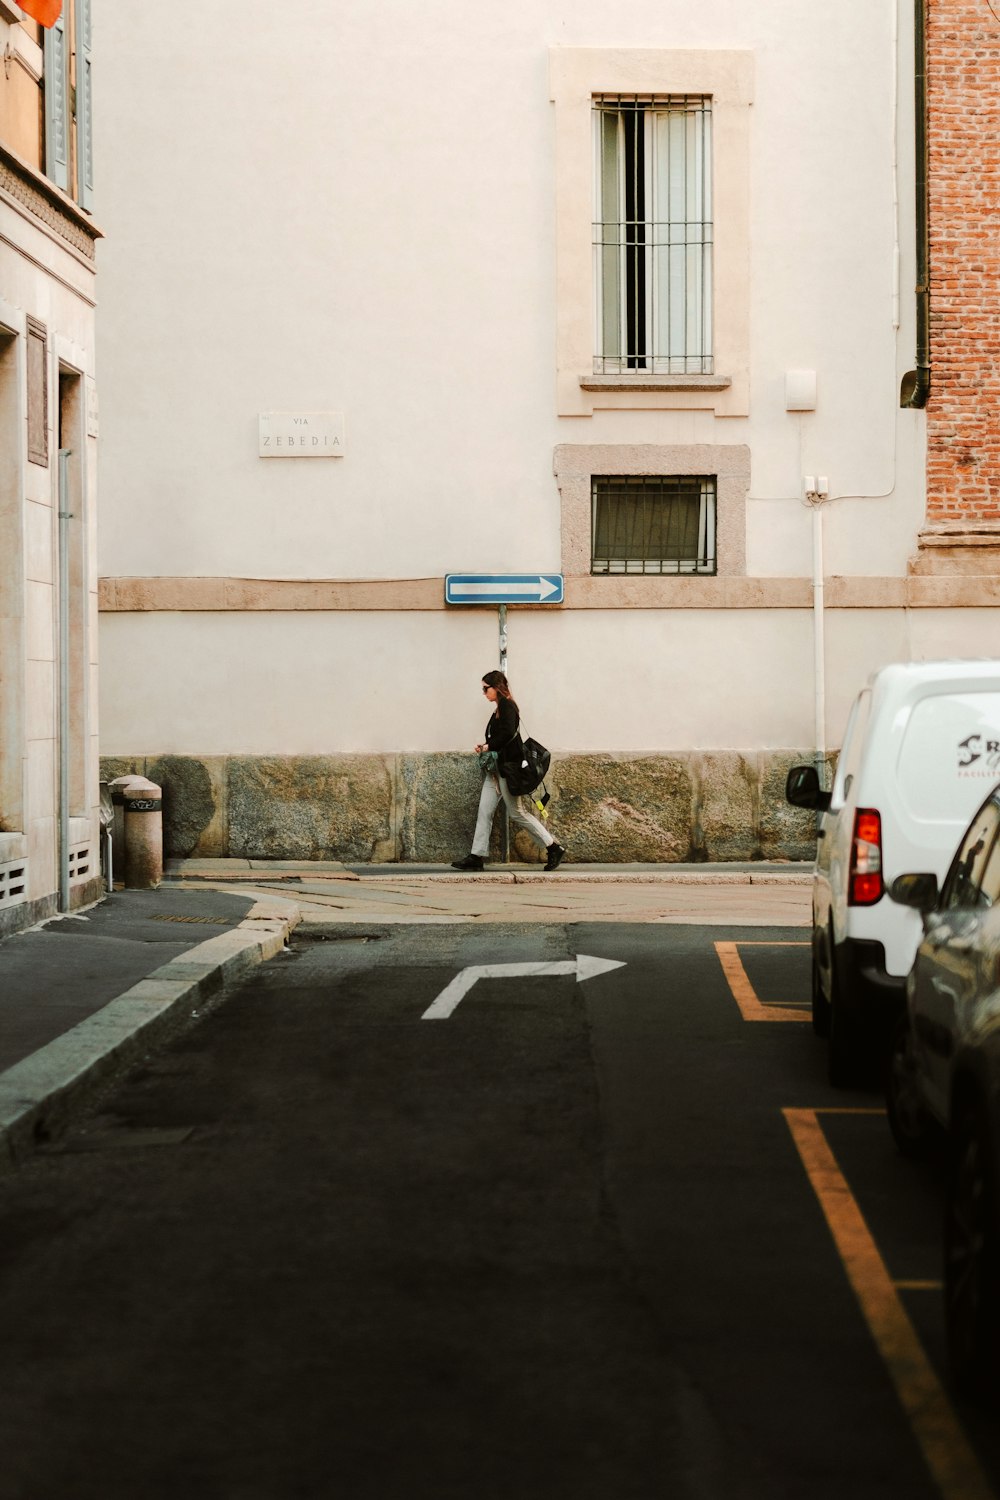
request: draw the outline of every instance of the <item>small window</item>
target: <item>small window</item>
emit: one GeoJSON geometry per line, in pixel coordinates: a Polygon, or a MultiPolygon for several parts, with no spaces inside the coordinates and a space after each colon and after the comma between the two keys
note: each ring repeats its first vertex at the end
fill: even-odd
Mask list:
{"type": "Polygon", "coordinates": [[[988,893],[984,894],[981,888],[981,881],[989,859],[1000,822],[1000,807],[991,800],[978,813],[961,844],[950,869],[941,903],[943,909],[968,908],[991,904],[988,893]]]}
{"type": "Polygon", "coordinates": [[[592,477],[592,574],[714,574],[716,570],[716,477],[654,476],[600,477],[592,477]]]}
{"type": "Polygon", "coordinates": [[[713,374],[712,339],[713,230],[711,200],[711,99],[707,96],[599,96],[594,99],[596,174],[594,241],[597,324],[596,373],[713,374]]]}

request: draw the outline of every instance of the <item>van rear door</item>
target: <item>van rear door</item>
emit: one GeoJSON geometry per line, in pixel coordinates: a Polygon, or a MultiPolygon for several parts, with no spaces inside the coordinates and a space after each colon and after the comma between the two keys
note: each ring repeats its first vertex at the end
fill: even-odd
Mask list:
{"type": "Polygon", "coordinates": [[[943,684],[916,700],[907,718],[899,743],[896,767],[896,797],[910,836],[898,850],[886,849],[887,877],[913,867],[911,849],[931,854],[918,868],[931,870],[942,880],[961,836],[983,798],[1000,778],[1000,690],[958,691],[943,684]]]}

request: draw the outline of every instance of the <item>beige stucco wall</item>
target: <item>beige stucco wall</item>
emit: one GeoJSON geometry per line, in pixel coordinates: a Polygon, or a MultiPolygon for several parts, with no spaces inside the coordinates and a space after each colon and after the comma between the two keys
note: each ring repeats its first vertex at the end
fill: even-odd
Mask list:
{"type": "MultiPolygon", "coordinates": [[[[102,747],[104,755],[436,752],[468,749],[480,739],[485,719],[479,679],[496,659],[496,622],[489,611],[463,611],[460,616],[441,612],[151,613],[102,617],[102,747]]],[[[512,612],[509,629],[509,673],[529,730],[557,751],[754,750],[813,744],[812,619],[808,609],[634,610],[616,612],[612,628],[604,611],[512,612]]],[[[854,694],[870,672],[892,660],[1000,654],[1000,610],[843,609],[827,614],[827,744],[837,746],[854,694]]]]}
{"type": "MultiPolygon", "coordinates": [[[[623,11],[585,0],[543,9],[525,0],[485,14],[448,0],[418,12],[401,0],[377,8],[355,0],[310,23],[308,68],[302,66],[302,37],[261,0],[248,4],[236,39],[225,12],[201,17],[196,48],[156,3],[127,10],[96,0],[101,52],[98,213],[110,236],[102,250],[105,435],[103,573],[316,577],[425,577],[457,568],[513,570],[559,566],[559,519],[551,456],[559,442],[747,444],[754,458],[746,551],[752,571],[779,576],[809,572],[809,519],[799,502],[803,472],[827,473],[834,494],[892,497],[831,505],[827,535],[830,572],[902,573],[922,514],[918,414],[897,410],[898,377],[912,362],[908,298],[899,337],[893,325],[893,77],[890,6],[806,13],[791,27],[783,4],[733,10],[727,0],[687,8],[640,0],[623,11]],[[556,340],[559,305],[556,216],[560,193],[550,69],[561,48],[607,55],[613,85],[652,53],[739,53],[753,73],[753,105],[745,105],[747,231],[739,231],[749,345],[749,416],[717,419],[710,410],[600,410],[591,418],[558,417],[556,340]],[[295,408],[345,411],[348,456],[331,462],[260,461],[255,448],[258,411],[295,408]],[[818,370],[819,406],[814,414],[784,412],[784,370],[803,366],[818,370]],[[133,150],[123,122],[160,116],[172,127],[133,150]]],[[[905,285],[909,222],[906,172],[900,174],[905,285]]]]}
{"type": "Polygon", "coordinates": [[[924,415],[898,407],[899,378],[913,364],[910,34],[890,5],[845,8],[662,4],[516,0],[494,13],[453,0],[346,2],[311,14],[307,40],[264,0],[247,0],[236,34],[225,12],[201,14],[197,36],[167,23],[165,0],[128,8],[94,0],[101,61],[98,214],[109,236],[101,251],[103,753],[110,756],[442,753],[462,748],[481,732],[478,679],[498,656],[495,612],[443,609],[446,572],[559,570],[568,574],[563,607],[510,613],[510,673],[540,736],[565,753],[774,749],[815,744],[812,592],[813,515],[801,502],[803,474],[826,474],[827,740],[835,747],[849,699],[869,669],[896,654],[950,649],[964,627],[907,586],[907,567],[924,514],[924,415]],[[603,393],[579,386],[591,310],[586,94],[632,87],[704,89],[717,95],[717,296],[725,389],[603,393]],[[601,454],[601,473],[655,451],[670,473],[715,454],[721,470],[718,579],[591,578],[587,550],[587,451],[601,454]],[[347,451],[335,460],[260,459],[256,446],[259,411],[343,411],[347,451]],[[817,410],[785,411],[785,371],[817,370],[817,410]],[[134,149],[130,130],[140,120],[169,120],[134,149]]]}

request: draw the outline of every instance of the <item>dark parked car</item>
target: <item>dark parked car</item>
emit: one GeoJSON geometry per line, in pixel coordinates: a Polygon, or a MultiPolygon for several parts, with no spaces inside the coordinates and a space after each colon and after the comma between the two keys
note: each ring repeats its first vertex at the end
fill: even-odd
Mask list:
{"type": "Polygon", "coordinates": [[[964,836],[941,887],[931,873],[903,874],[892,883],[891,898],[922,913],[924,932],[906,986],[906,1011],[895,1036],[887,1078],[887,1104],[893,1136],[904,1155],[920,1155],[940,1136],[946,1142],[948,1167],[944,1241],[945,1310],[949,1349],[955,1379],[967,1389],[995,1383],[1000,1365],[1000,952],[1000,786],[981,805],[964,836]]]}

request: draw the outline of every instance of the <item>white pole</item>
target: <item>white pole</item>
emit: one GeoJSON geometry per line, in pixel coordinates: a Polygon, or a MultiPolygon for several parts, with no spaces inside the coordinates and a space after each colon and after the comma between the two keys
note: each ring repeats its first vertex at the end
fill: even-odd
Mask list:
{"type": "Polygon", "coordinates": [[[815,752],[816,768],[822,782],[825,777],[826,747],[825,696],[825,632],[823,530],[822,505],[818,494],[812,501],[813,517],[813,615],[814,637],[815,739],[815,752]]]}
{"type": "Polygon", "coordinates": [[[69,495],[68,469],[71,450],[60,449],[58,457],[58,627],[59,649],[58,675],[59,713],[59,780],[58,803],[59,883],[59,910],[67,913],[70,907],[69,840],[70,706],[69,528],[71,515],[68,511],[69,495]]]}

